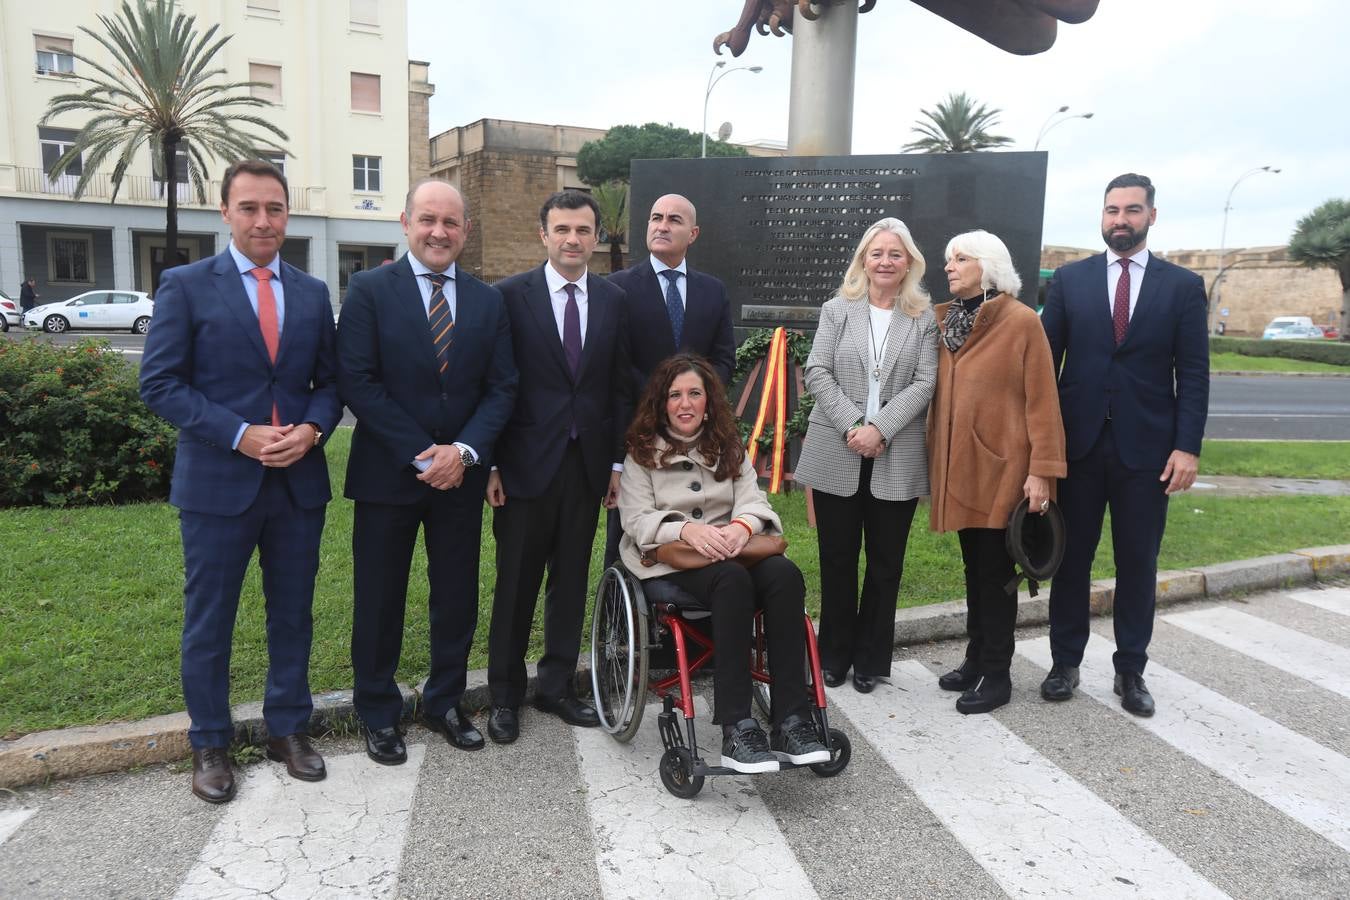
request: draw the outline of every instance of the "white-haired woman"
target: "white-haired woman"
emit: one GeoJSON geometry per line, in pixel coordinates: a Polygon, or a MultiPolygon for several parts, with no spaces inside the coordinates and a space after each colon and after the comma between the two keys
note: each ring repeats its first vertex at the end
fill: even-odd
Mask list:
{"type": "Polygon", "coordinates": [[[964,564],[969,639],[963,663],[939,679],[942,689],[963,692],[955,704],[960,713],[985,713],[1008,703],[1011,694],[1010,671],[1017,606],[1013,561],[1005,547],[1005,530],[1011,512],[1025,496],[1033,511],[1043,511],[1054,496],[1055,480],[1066,475],[1065,439],[1049,345],[1036,312],[1015,298],[1022,285],[1004,242],[992,234],[979,230],[957,235],[947,244],[945,270],[953,300],[935,307],[940,329],[937,386],[929,416],[929,453],[932,490],[931,527],[938,532],[957,530],[964,564]]]}
{"type": "Polygon", "coordinates": [[[936,320],[922,280],[926,264],[903,221],[887,217],[868,227],[855,251],[837,296],[824,303],[805,373],[805,385],[815,399],[794,478],[813,489],[820,560],[821,596],[819,647],[824,681],[833,687],[843,683],[851,667],[854,687],[865,694],[890,673],[895,611],[909,531],[918,498],[929,492],[923,426],[936,378],[936,320]],[[858,587],[857,562],[864,545],[866,562],[861,594],[858,587]]]}

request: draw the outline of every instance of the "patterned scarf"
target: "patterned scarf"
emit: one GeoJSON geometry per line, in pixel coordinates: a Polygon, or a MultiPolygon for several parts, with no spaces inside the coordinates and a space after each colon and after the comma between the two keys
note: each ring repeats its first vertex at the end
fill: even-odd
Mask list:
{"type": "Polygon", "coordinates": [[[950,352],[955,353],[961,348],[969,335],[984,297],[982,296],[969,301],[953,300],[944,320],[942,339],[950,352]]]}

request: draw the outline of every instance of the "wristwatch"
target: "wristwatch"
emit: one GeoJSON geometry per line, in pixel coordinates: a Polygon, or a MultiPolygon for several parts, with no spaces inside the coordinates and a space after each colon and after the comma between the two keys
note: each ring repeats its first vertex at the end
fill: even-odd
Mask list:
{"type": "Polygon", "coordinates": [[[472,453],[467,447],[459,446],[458,448],[462,464],[465,469],[475,466],[477,461],[472,453]]]}
{"type": "Polygon", "coordinates": [[[320,443],[324,435],[324,433],[315,422],[308,422],[304,424],[308,424],[314,431],[315,434],[312,446],[317,447],[320,443]]]}

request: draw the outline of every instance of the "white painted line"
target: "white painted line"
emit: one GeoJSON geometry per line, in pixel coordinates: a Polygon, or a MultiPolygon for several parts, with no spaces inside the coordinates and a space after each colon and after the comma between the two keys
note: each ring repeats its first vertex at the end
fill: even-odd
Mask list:
{"type": "Polygon", "coordinates": [[[177,893],[176,898],[311,898],[320,896],[354,898],[395,896],[397,889],[397,875],[415,788],[425,752],[425,744],[408,745],[408,762],[387,768],[370,761],[363,753],[326,758],[328,778],[313,784],[289,778],[282,763],[268,763],[252,766],[177,893]]]}
{"type": "MultiPolygon", "coordinates": [[[[1080,690],[1340,847],[1350,851],[1350,818],[1346,814],[1346,799],[1350,794],[1350,760],[1302,735],[1264,717],[1202,685],[1150,661],[1145,675],[1158,706],[1155,716],[1141,719],[1124,711],[1113,691],[1113,642],[1095,634],[1090,639],[1082,664],[1080,690]]],[[[1047,640],[1018,641],[1017,653],[1047,669],[1052,664],[1047,640]]]]}
{"type": "Polygon", "coordinates": [[[1273,667],[1297,676],[1350,699],[1350,650],[1261,618],[1225,606],[1163,616],[1162,620],[1273,667]]]}
{"type": "MultiPolygon", "coordinates": [[[[666,792],[657,771],[663,750],[657,726],[658,703],[647,706],[640,730],[630,744],[620,744],[600,729],[573,729],[593,827],[601,887],[606,898],[761,898],[814,898],[818,896],[772,816],[752,787],[755,778],[815,778],[811,772],[709,777],[697,798],[685,801],[666,792]]],[[[720,725],[714,724],[707,704],[697,697],[695,722],[707,763],[720,763],[720,725]]],[[[683,720],[677,712],[677,722],[683,732],[683,720]]]]}
{"type": "Polygon", "coordinates": [[[1227,896],[1120,813],[1020,739],[990,715],[963,716],[954,710],[955,695],[938,690],[936,676],[915,660],[895,664],[890,684],[867,696],[846,689],[831,689],[830,699],[985,870],[1012,896],[1077,897],[1222,897],[1227,896]]]}
{"type": "Polygon", "coordinates": [[[0,811],[0,845],[4,844],[23,823],[36,812],[36,809],[27,808],[0,811]]]}
{"type": "Polygon", "coordinates": [[[1334,589],[1286,591],[1283,595],[1299,602],[1314,606],[1332,612],[1350,616],[1350,589],[1338,588],[1334,589]]]}

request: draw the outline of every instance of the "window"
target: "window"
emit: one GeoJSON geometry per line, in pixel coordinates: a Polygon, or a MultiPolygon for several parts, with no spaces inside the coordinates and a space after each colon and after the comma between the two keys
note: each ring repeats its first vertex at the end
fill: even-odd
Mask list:
{"type": "Polygon", "coordinates": [[[378,27],[379,23],[378,10],[378,0],[350,0],[350,7],[349,22],[353,25],[361,25],[373,27],[378,27]]]}
{"type": "MultiPolygon", "coordinates": [[[[189,165],[187,148],[185,144],[180,142],[177,146],[175,157],[175,184],[183,185],[189,183],[189,165]]],[[[162,157],[163,151],[158,145],[153,145],[151,150],[152,160],[152,168],[154,180],[161,183],[165,180],[162,157]]]]}
{"type": "Polygon", "coordinates": [[[37,74],[68,74],[74,72],[73,39],[39,35],[35,35],[36,68],[37,74]]]}
{"type": "Polygon", "coordinates": [[[52,232],[48,234],[48,280],[54,282],[93,283],[92,238],[89,234],[76,234],[52,232]]]}
{"type": "Polygon", "coordinates": [[[381,109],[380,92],[380,76],[375,74],[353,73],[351,75],[351,109],[354,111],[380,113],[381,109]]]}
{"type": "Polygon", "coordinates": [[[284,175],[286,174],[285,163],[286,158],[284,153],[269,150],[255,149],[254,154],[256,158],[273,164],[284,175]]]}
{"type": "Polygon", "coordinates": [[[281,67],[277,65],[249,62],[249,80],[253,82],[261,82],[250,87],[250,96],[278,103],[282,101],[281,67]]]}
{"type": "Polygon", "coordinates": [[[355,191],[366,191],[377,192],[381,190],[380,171],[381,157],[354,155],[353,160],[354,178],[353,185],[355,191]]]}
{"type": "MultiPolygon", "coordinates": [[[[59,128],[41,127],[38,129],[43,173],[50,175],[58,159],[74,145],[77,130],[59,128]]],[[[77,158],[64,170],[63,175],[78,176],[82,174],[82,158],[77,158]]]]}
{"type": "Polygon", "coordinates": [[[246,7],[248,12],[280,13],[280,0],[247,0],[246,7]]]}

